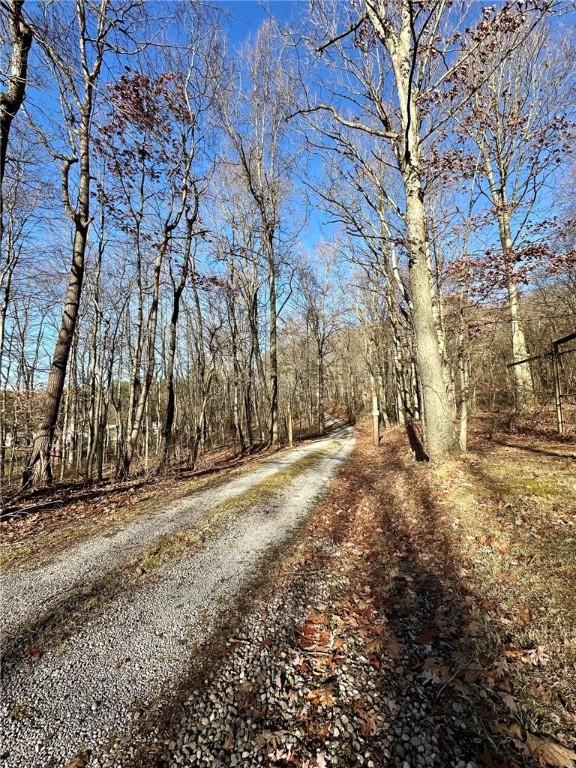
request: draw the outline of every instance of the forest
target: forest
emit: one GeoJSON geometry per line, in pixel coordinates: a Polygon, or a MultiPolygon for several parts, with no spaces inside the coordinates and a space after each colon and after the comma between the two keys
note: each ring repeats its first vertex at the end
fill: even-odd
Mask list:
{"type": "Polygon", "coordinates": [[[0,0],[0,520],[5,537],[6,667],[9,712],[7,766],[223,765],[463,767],[576,766],[574,666],[574,445],[576,434],[575,6],[563,0],[278,0],[0,0]],[[191,643],[175,605],[185,579],[191,590],[180,595],[210,614],[210,632],[242,659],[221,650],[190,663],[186,677],[161,665],[163,643],[191,643]],[[143,653],[136,636],[156,623],[170,630],[137,683],[94,652],[65,651],[69,636],[83,649],[102,636],[129,661],[143,653]],[[50,679],[65,670],[79,703],[99,719],[102,702],[117,701],[118,712],[102,714],[100,735],[63,721],[64,689],[50,702],[50,679]],[[249,725],[228,722],[212,733],[212,705],[221,694],[227,712],[230,679],[249,725]],[[201,697],[186,736],[173,734],[179,684],[201,697]],[[412,728],[415,715],[399,715],[413,669],[415,707],[442,724],[427,735],[412,728]],[[275,664],[249,683],[244,671],[263,662],[251,642],[284,621],[269,649],[275,664]],[[376,680],[388,663],[397,680],[396,727],[381,720],[391,699],[376,680]],[[121,741],[122,696],[129,689],[143,720],[128,727],[130,746],[121,741]],[[275,719],[269,715],[294,673],[307,697],[303,710],[289,692],[275,719]],[[346,684],[334,682],[346,654],[367,668],[346,684]],[[242,622],[248,582],[268,607],[242,622]],[[151,680],[170,680],[171,709],[157,697],[151,680]],[[254,692],[268,674],[267,710],[260,718],[254,692]],[[237,619],[227,629],[216,601],[231,599],[237,619]],[[449,716],[434,703],[449,695],[466,700],[449,716]],[[189,672],[195,664],[216,674],[211,690],[189,672]],[[75,689],[84,673],[102,688],[83,697],[75,689]],[[23,707],[30,691],[44,702],[41,718],[23,707]],[[356,730],[337,720],[347,685],[356,692],[343,706],[356,730]],[[220,595],[227,573],[238,585],[220,595]],[[20,677],[38,661],[33,683],[20,677]],[[292,620],[303,640],[292,648],[292,620]],[[103,615],[110,626],[89,629],[103,615]]]}
{"type": "MultiPolygon", "coordinates": [[[[382,425],[422,420],[424,451],[434,462],[465,448],[468,414],[476,408],[513,412],[546,407],[553,422],[554,398],[551,358],[519,362],[549,352],[552,341],[575,330],[575,270],[572,43],[560,9],[546,3],[460,8],[445,3],[414,5],[414,30],[398,16],[393,48],[370,6],[362,13],[355,3],[314,3],[299,30],[268,17],[250,37],[235,46],[226,37],[226,5],[171,4],[168,17],[150,3],[107,3],[13,5],[6,9],[6,83],[2,95],[1,473],[4,493],[77,476],[89,480],[181,465],[194,467],[202,453],[233,443],[238,453],[323,429],[324,411],[339,406],[350,417],[375,405],[382,425]]],[[[562,355],[560,365],[567,408],[574,400],[574,358],[562,355]]]]}

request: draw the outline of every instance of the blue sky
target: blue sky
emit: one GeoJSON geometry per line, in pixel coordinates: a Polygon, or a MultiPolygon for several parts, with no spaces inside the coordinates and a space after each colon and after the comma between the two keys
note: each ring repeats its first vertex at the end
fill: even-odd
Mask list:
{"type": "MultiPolygon", "coordinates": [[[[215,0],[214,5],[224,11],[223,24],[227,32],[231,46],[238,46],[257,31],[260,25],[271,15],[275,17],[279,23],[296,23],[301,16],[307,12],[308,5],[307,0],[215,0]]],[[[319,243],[328,237],[328,232],[324,229],[328,217],[321,211],[316,209],[309,212],[309,218],[305,230],[301,232],[299,242],[304,249],[313,252],[319,243]]],[[[319,161],[312,160],[313,165],[319,168],[319,161]]]]}
{"type": "Polygon", "coordinates": [[[272,14],[281,22],[291,21],[301,12],[305,12],[307,4],[305,0],[275,0],[264,2],[257,0],[220,0],[215,4],[224,10],[229,17],[227,24],[232,42],[239,42],[256,29],[259,25],[268,15],[272,14]]]}

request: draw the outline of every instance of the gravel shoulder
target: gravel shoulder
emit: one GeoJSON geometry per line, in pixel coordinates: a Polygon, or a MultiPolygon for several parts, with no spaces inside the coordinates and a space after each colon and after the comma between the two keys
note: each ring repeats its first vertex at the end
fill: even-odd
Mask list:
{"type": "Polygon", "coordinates": [[[193,527],[210,508],[246,494],[271,477],[301,463],[302,471],[273,491],[265,502],[256,495],[256,505],[235,518],[191,555],[164,562],[155,577],[128,589],[120,589],[75,626],[71,626],[60,642],[46,648],[32,646],[10,658],[4,673],[1,717],[4,742],[1,752],[5,768],[20,766],[62,766],[81,752],[91,752],[90,766],[120,764],[117,757],[106,757],[116,741],[125,744],[127,735],[133,751],[137,749],[138,722],[151,703],[175,690],[196,649],[207,638],[221,616],[255,578],[268,553],[288,541],[301,520],[305,518],[339,466],[348,458],[354,443],[353,430],[345,429],[336,436],[306,444],[261,463],[257,469],[228,483],[181,500],[132,523],[110,537],[105,533],[71,548],[37,570],[4,572],[0,583],[4,605],[11,608],[5,615],[2,639],[11,645],[30,622],[37,621],[74,592],[80,592],[108,571],[121,569],[123,561],[156,540],[193,527]]]}

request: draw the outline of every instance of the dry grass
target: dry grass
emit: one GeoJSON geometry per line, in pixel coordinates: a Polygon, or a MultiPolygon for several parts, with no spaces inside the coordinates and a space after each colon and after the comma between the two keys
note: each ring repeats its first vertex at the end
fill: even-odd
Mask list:
{"type": "Polygon", "coordinates": [[[488,619],[509,660],[521,659],[513,665],[515,694],[520,706],[517,717],[529,730],[545,730],[564,738],[576,728],[576,481],[575,444],[540,438],[536,441],[516,434],[497,433],[491,440],[477,432],[474,436],[472,453],[458,461],[431,470],[431,479],[438,504],[453,519],[454,535],[463,556],[472,564],[466,579],[468,586],[484,596],[488,619]],[[522,663],[531,659],[514,654],[535,649],[544,654],[538,664],[522,663]]]}
{"type": "Polygon", "coordinates": [[[269,477],[254,485],[243,493],[221,502],[207,510],[198,523],[177,532],[163,535],[139,555],[128,565],[139,572],[150,572],[175,559],[191,553],[195,548],[209,537],[217,534],[235,517],[267,504],[273,503],[274,497],[299,476],[329,454],[332,442],[323,448],[307,455],[269,477]]]}

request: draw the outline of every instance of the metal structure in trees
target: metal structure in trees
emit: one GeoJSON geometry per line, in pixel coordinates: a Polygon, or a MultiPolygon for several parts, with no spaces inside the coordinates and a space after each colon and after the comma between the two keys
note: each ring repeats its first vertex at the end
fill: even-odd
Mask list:
{"type": "Polygon", "coordinates": [[[573,332],[552,341],[551,348],[548,352],[538,355],[533,356],[509,363],[506,367],[511,368],[520,364],[548,357],[551,357],[552,361],[555,407],[556,413],[557,427],[559,434],[564,434],[563,398],[569,397],[570,393],[563,393],[561,389],[560,370],[560,360],[563,355],[576,352],[576,347],[566,349],[562,349],[562,347],[572,341],[576,341],[576,331],[573,332]]]}

